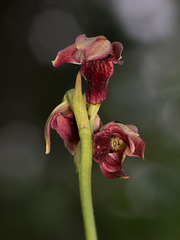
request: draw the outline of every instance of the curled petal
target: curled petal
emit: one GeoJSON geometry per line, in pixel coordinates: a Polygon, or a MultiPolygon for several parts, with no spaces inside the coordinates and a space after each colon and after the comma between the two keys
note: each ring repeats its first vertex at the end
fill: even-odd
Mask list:
{"type": "MultiPolygon", "coordinates": [[[[121,168],[121,164],[119,162],[120,158],[119,160],[118,157],[115,153],[109,153],[106,158],[101,164],[105,170],[107,170],[109,172],[116,172],[120,170],[121,168]]],[[[123,155],[123,152],[121,151],[122,153],[121,154],[123,155]]]]}
{"type": "Polygon", "coordinates": [[[133,154],[135,150],[135,145],[130,136],[128,136],[128,145],[131,152],[133,154]]]}
{"type": "Polygon", "coordinates": [[[71,111],[70,113],[64,114],[59,113],[59,114],[54,116],[51,121],[51,128],[56,130],[59,135],[64,141],[66,148],[71,152],[69,153],[74,154],[74,152],[79,141],[79,138],[77,126],[75,120],[74,114],[71,111]]]}
{"type": "Polygon", "coordinates": [[[133,125],[126,125],[119,123],[116,124],[121,128],[121,130],[128,135],[132,136],[137,137],[139,136],[137,128],[133,125]]]}
{"type": "Polygon", "coordinates": [[[114,62],[117,63],[118,63],[118,62],[121,58],[121,54],[123,50],[123,45],[119,42],[113,42],[112,45],[113,49],[113,53],[115,57],[115,58],[114,62]]]}
{"type": "Polygon", "coordinates": [[[103,175],[106,177],[111,179],[116,178],[120,178],[127,179],[130,177],[128,176],[127,176],[123,170],[123,169],[118,170],[120,171],[114,172],[110,172],[105,169],[102,164],[100,164],[100,168],[103,175]]]}
{"type": "Polygon", "coordinates": [[[137,156],[142,158],[143,159],[144,159],[145,143],[145,141],[139,137],[137,137],[131,136],[131,140],[133,143],[134,147],[132,149],[130,145],[130,151],[127,150],[127,155],[132,156],[137,156]]]}
{"type": "Polygon", "coordinates": [[[64,113],[64,114],[69,112],[70,111],[70,107],[67,101],[64,101],[64,102],[57,106],[52,112],[48,118],[46,122],[45,128],[45,132],[46,148],[46,154],[49,154],[50,150],[50,144],[51,146],[50,139],[50,134],[51,122],[52,118],[60,113],[64,113]]]}
{"type": "Polygon", "coordinates": [[[54,116],[51,121],[51,128],[56,130],[62,139],[69,142],[77,143],[79,140],[77,128],[75,125],[75,118],[73,113],[68,113],[64,115],[63,116],[60,112],[59,114],[54,116]]]}
{"type": "MultiPolygon", "coordinates": [[[[104,130],[108,130],[112,136],[113,135],[114,135],[118,137],[124,141],[126,143],[128,143],[128,135],[124,130],[124,129],[119,126],[120,125],[114,122],[109,122],[111,123],[106,124],[103,129],[104,130]]],[[[126,127],[125,124],[124,127],[126,127]]]]}
{"type": "Polygon", "coordinates": [[[58,53],[54,61],[52,61],[53,66],[56,67],[57,67],[65,63],[70,63],[79,64],[79,62],[78,62],[73,58],[73,54],[76,50],[76,45],[74,44],[64,49],[59,52],[58,53]]]}

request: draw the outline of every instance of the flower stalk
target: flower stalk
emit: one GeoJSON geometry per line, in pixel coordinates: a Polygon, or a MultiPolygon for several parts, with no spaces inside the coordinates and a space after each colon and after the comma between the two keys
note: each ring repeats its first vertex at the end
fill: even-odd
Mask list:
{"type": "Polygon", "coordinates": [[[91,185],[91,180],[92,158],[92,135],[86,107],[82,93],[81,84],[81,76],[79,72],[76,80],[76,84],[73,99],[73,105],[74,113],[76,120],[79,132],[80,140],[80,163],[78,171],[79,175],[80,198],[81,199],[82,213],[84,222],[85,234],[87,240],[97,240],[97,236],[94,216],[92,200],[91,185]]]}

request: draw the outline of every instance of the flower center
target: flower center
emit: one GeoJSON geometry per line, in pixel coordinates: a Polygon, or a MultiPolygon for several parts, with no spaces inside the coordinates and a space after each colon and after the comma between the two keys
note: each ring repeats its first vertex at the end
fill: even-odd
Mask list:
{"type": "Polygon", "coordinates": [[[111,140],[111,144],[110,142],[112,150],[114,151],[118,151],[124,149],[127,145],[123,140],[118,138],[119,137],[112,137],[111,140]]]}

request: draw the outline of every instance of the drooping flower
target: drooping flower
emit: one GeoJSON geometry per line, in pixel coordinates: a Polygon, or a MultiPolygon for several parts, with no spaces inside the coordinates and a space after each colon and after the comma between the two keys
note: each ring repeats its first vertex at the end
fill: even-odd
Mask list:
{"type": "Polygon", "coordinates": [[[143,160],[144,158],[145,141],[140,138],[138,132],[137,128],[133,125],[124,125],[120,123],[116,122],[112,122],[107,124],[103,127],[101,132],[94,134],[93,141],[93,158],[96,162],[100,164],[100,168],[103,175],[109,178],[118,178],[116,177],[125,178],[129,178],[122,169],[122,165],[125,159],[126,155],[131,156],[136,156],[141,157],[143,160]]]}
{"type": "MultiPolygon", "coordinates": [[[[50,130],[52,129],[56,130],[59,135],[64,141],[65,146],[69,152],[73,155],[74,155],[77,145],[80,139],[79,137],[78,130],[74,114],[72,111],[70,106],[66,99],[64,101],[53,110],[46,122],[45,129],[46,150],[46,154],[49,154],[51,146],[50,135],[50,130]]],[[[94,126],[94,133],[95,133],[100,130],[101,125],[101,121],[98,115],[97,115],[95,119],[94,126]]]]}
{"type": "Polygon", "coordinates": [[[51,144],[50,139],[50,132],[51,128],[55,130],[56,130],[59,135],[64,141],[65,146],[71,154],[74,154],[77,145],[79,141],[79,136],[77,127],[74,115],[67,101],[64,101],[54,109],[47,120],[45,128],[46,149],[46,154],[48,154],[50,151],[51,144]]]}
{"type": "Polygon", "coordinates": [[[94,104],[99,104],[106,99],[107,91],[107,86],[109,79],[112,75],[114,71],[114,64],[122,65],[123,61],[120,61],[123,48],[122,44],[119,42],[115,42],[111,43],[106,37],[100,36],[88,38],[84,33],[76,38],[76,40],[74,44],[66,48],[58,53],[56,59],[52,62],[53,66],[57,67],[65,63],[81,64],[81,74],[87,81],[86,98],[89,103],[94,104]]]}

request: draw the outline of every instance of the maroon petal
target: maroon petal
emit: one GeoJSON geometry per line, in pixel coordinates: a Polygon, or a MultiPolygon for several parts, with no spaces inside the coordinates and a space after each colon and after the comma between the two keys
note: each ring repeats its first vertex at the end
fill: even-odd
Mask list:
{"type": "Polygon", "coordinates": [[[112,61],[110,57],[100,60],[92,60],[94,61],[84,60],[82,63],[81,69],[81,73],[83,76],[87,81],[86,97],[88,102],[92,104],[98,104],[105,100],[107,95],[107,86],[109,79],[112,75],[114,71],[114,66],[112,61]]]}
{"type": "Polygon", "coordinates": [[[58,53],[54,61],[52,61],[53,66],[56,67],[57,67],[65,63],[69,63],[80,64],[73,58],[73,54],[76,50],[76,45],[74,44],[70,46],[59,52],[58,53]]]}
{"type": "Polygon", "coordinates": [[[134,146],[133,151],[130,147],[130,151],[127,152],[127,155],[132,156],[137,156],[142,158],[143,159],[144,159],[145,143],[145,141],[139,137],[137,137],[131,136],[131,141],[133,142],[134,146]]]}
{"type": "Polygon", "coordinates": [[[105,169],[102,164],[100,164],[100,168],[103,175],[108,178],[112,179],[115,178],[122,178],[126,179],[130,177],[128,176],[127,176],[123,170],[123,169],[118,170],[120,171],[114,172],[110,172],[105,169]]]}
{"type": "Polygon", "coordinates": [[[124,141],[126,144],[128,141],[128,136],[126,132],[125,133],[124,129],[121,128],[118,124],[114,122],[109,122],[111,123],[106,124],[103,129],[105,130],[109,130],[110,134],[113,135],[117,136],[118,137],[124,141]]]}
{"type": "Polygon", "coordinates": [[[77,126],[75,120],[74,114],[73,113],[69,113],[64,115],[60,114],[58,116],[54,116],[52,120],[51,121],[51,128],[56,130],[59,135],[64,141],[65,145],[69,151],[73,154],[79,141],[79,138],[77,126]]]}
{"type": "MultiPolygon", "coordinates": [[[[116,63],[120,63],[119,61],[121,58],[121,54],[123,50],[123,45],[119,42],[113,42],[112,45],[113,49],[113,53],[115,57],[114,63],[115,62],[116,63]]],[[[119,64],[121,65],[123,64],[119,64]]]]}
{"type": "MultiPolygon", "coordinates": [[[[109,153],[106,157],[106,158],[101,164],[105,170],[107,170],[109,172],[116,172],[120,170],[121,168],[121,159],[118,159],[118,156],[114,153],[109,153]]],[[[121,154],[123,155],[123,151],[121,154]]]]}
{"type": "Polygon", "coordinates": [[[54,117],[51,122],[51,128],[56,130],[62,139],[67,141],[70,142],[74,143],[78,143],[79,139],[78,130],[75,122],[75,118],[73,113],[69,113],[64,115],[60,114],[59,115],[54,117]]]}
{"type": "Polygon", "coordinates": [[[77,143],[74,143],[64,140],[64,144],[66,149],[73,155],[74,155],[77,145],[77,143]]]}

